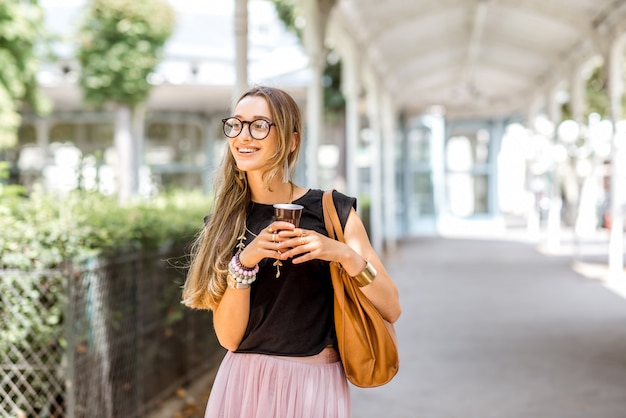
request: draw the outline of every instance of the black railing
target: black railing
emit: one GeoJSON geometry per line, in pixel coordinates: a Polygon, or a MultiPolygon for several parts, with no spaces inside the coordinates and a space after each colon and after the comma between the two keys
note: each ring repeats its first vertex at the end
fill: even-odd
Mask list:
{"type": "Polygon", "coordinates": [[[212,360],[221,350],[213,333],[211,313],[204,311],[193,311],[180,304],[181,285],[184,279],[184,271],[173,266],[181,251],[136,253],[120,257],[90,259],[78,268],[32,273],[0,270],[0,341],[0,415],[11,417],[45,417],[92,418],[143,417],[160,402],[213,367],[212,360]]]}

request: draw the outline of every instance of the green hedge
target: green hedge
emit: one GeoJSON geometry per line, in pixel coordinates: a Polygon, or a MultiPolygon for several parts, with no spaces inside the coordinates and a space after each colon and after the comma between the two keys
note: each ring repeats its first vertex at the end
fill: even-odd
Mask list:
{"type": "Polygon", "coordinates": [[[173,245],[187,245],[202,226],[203,218],[209,212],[211,203],[209,198],[196,191],[178,191],[166,193],[150,200],[141,200],[123,207],[119,206],[116,199],[93,193],[77,192],[61,197],[36,191],[26,198],[0,193],[0,269],[16,269],[26,271],[57,268],[66,260],[78,260],[98,254],[112,254],[134,250],[151,250],[173,245]]]}
{"type": "MultiPolygon", "coordinates": [[[[0,375],[9,369],[14,377],[0,385],[0,416],[13,411],[3,410],[11,404],[28,405],[33,410],[44,411],[46,399],[56,399],[57,394],[63,392],[62,383],[66,377],[63,360],[68,341],[65,333],[68,296],[67,285],[68,271],[64,267],[72,265],[80,267],[82,261],[94,256],[114,256],[121,253],[184,248],[189,244],[203,223],[203,218],[211,208],[210,200],[199,192],[179,191],[164,193],[151,200],[143,200],[121,207],[113,197],[106,197],[95,193],[75,192],[63,197],[36,191],[25,197],[18,189],[0,184],[0,361],[6,369],[0,370],[0,375]],[[41,366],[37,368],[25,367],[24,358],[41,366]]],[[[164,288],[164,295],[169,297],[166,308],[174,314],[165,316],[165,326],[170,327],[172,319],[182,320],[183,305],[177,303],[180,296],[170,297],[171,293],[178,290],[175,284],[164,288]]],[[[155,304],[164,303],[159,293],[153,293],[148,303],[155,304]]]]}

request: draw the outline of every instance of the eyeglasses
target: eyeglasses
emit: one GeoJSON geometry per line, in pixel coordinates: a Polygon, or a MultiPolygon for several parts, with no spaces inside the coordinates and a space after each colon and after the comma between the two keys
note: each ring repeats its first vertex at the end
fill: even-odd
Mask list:
{"type": "Polygon", "coordinates": [[[223,131],[226,136],[230,138],[236,138],[242,131],[245,124],[248,124],[250,134],[253,139],[262,140],[268,136],[270,132],[271,126],[275,126],[275,123],[269,121],[264,119],[258,119],[251,121],[243,121],[235,117],[231,117],[222,120],[223,124],[223,131]]]}

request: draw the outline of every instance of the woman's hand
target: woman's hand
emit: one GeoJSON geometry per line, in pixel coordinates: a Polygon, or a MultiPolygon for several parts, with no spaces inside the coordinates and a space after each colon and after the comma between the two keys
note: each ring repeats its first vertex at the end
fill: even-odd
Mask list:
{"type": "Polygon", "coordinates": [[[239,255],[240,262],[247,267],[253,267],[265,258],[280,259],[285,259],[282,255],[286,247],[282,245],[284,241],[288,240],[288,236],[282,235],[296,229],[294,225],[288,222],[281,221],[277,221],[272,223],[262,230],[245,248],[239,255]]]}
{"type": "Polygon", "coordinates": [[[342,256],[351,250],[347,245],[343,243],[330,238],[315,231],[301,228],[295,228],[287,230],[283,230],[278,233],[280,239],[277,248],[281,252],[280,259],[285,260],[291,258],[294,264],[300,264],[314,259],[318,259],[333,262],[342,262],[342,256]]]}

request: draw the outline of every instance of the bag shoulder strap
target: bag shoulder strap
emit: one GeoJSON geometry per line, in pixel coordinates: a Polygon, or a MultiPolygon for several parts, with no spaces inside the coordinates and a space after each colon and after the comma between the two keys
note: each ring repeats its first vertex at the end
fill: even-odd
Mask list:
{"type": "Polygon", "coordinates": [[[333,189],[324,192],[323,199],[323,210],[325,223],[328,234],[330,238],[335,239],[341,242],[345,242],[344,239],[343,232],[338,214],[332,197],[333,189]]]}

